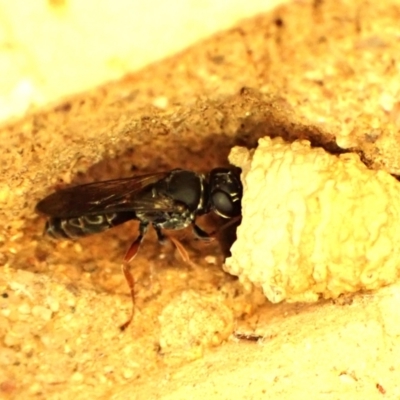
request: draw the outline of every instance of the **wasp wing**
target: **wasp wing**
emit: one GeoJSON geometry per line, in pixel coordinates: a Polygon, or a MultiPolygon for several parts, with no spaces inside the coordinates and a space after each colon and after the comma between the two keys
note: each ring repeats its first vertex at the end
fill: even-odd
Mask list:
{"type": "Polygon", "coordinates": [[[157,211],[174,211],[178,206],[176,202],[169,197],[159,194],[155,196],[151,196],[150,186],[167,177],[170,172],[160,172],[128,178],[97,182],[77,186],[64,189],[56,192],[48,196],[39,202],[36,206],[36,211],[51,217],[62,218],[71,218],[86,215],[94,215],[117,212],[140,211],[146,212],[157,211]]]}

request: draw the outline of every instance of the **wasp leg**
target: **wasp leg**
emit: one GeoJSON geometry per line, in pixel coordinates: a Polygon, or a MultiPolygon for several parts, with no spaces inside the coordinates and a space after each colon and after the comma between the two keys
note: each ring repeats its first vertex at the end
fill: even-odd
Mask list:
{"type": "Polygon", "coordinates": [[[170,235],[169,235],[164,232],[162,232],[160,227],[156,225],[154,225],[157,234],[158,240],[161,244],[164,244],[167,237],[173,244],[174,244],[181,256],[184,262],[189,263],[190,263],[190,259],[188,254],[186,250],[179,240],[170,235]]]}
{"type": "Polygon", "coordinates": [[[122,271],[127,282],[130,290],[132,302],[132,309],[131,314],[129,318],[125,323],[120,326],[121,331],[124,331],[130,324],[133,318],[135,309],[135,293],[134,289],[135,283],[134,279],[130,271],[129,264],[128,264],[137,254],[144,236],[147,230],[148,224],[141,222],[139,228],[139,235],[136,239],[131,245],[125,255],[122,266],[122,271]]]}
{"type": "Polygon", "coordinates": [[[194,234],[197,239],[205,241],[209,241],[214,240],[215,236],[214,233],[210,234],[206,232],[197,225],[195,224],[197,223],[192,223],[192,227],[193,231],[194,234]]]}
{"type": "Polygon", "coordinates": [[[129,263],[137,254],[145,234],[146,234],[148,226],[148,223],[141,222],[139,226],[139,235],[131,245],[127,251],[124,257],[124,261],[125,263],[129,263]]]}
{"type": "Polygon", "coordinates": [[[166,242],[166,236],[162,231],[160,227],[156,225],[154,225],[154,228],[156,232],[158,241],[161,245],[164,245],[166,242]]]}
{"type": "Polygon", "coordinates": [[[241,216],[237,216],[232,218],[227,222],[221,226],[216,230],[210,233],[209,236],[212,238],[216,237],[220,232],[235,224],[239,221],[240,221],[242,217],[241,216]]]}

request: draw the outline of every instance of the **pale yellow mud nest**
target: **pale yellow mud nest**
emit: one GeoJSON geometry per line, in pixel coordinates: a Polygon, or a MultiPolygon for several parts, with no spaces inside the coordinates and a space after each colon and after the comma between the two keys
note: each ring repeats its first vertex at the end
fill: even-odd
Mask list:
{"type": "Polygon", "coordinates": [[[251,282],[261,287],[270,302],[291,301],[315,301],[320,297],[335,298],[342,294],[363,290],[375,289],[396,281],[400,268],[400,184],[394,177],[383,171],[370,170],[360,160],[357,154],[348,153],[338,156],[329,154],[321,148],[311,148],[309,141],[299,141],[289,144],[280,139],[261,138],[258,147],[254,152],[240,147],[233,148],[229,161],[242,168],[244,191],[242,206],[242,222],[237,231],[237,239],[232,248],[232,256],[226,260],[226,271],[239,276],[243,282],[251,282]]]}

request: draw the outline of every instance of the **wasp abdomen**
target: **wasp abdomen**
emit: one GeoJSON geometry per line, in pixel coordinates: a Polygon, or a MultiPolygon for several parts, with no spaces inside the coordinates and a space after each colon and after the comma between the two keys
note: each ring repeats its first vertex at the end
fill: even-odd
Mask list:
{"type": "Polygon", "coordinates": [[[45,229],[45,233],[56,239],[73,239],[91,235],[96,233],[100,233],[110,228],[136,218],[136,214],[131,212],[123,212],[119,213],[115,213],[92,215],[88,215],[71,218],[50,218],[46,224],[45,229]]]}

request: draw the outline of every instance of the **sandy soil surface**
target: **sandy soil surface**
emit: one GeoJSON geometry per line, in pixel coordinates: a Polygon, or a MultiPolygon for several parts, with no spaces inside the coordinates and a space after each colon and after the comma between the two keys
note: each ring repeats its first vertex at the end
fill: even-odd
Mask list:
{"type": "MultiPolygon", "coordinates": [[[[34,214],[34,203],[57,187],[178,167],[203,170],[227,164],[228,153],[233,145],[255,146],[260,136],[280,136],[287,140],[304,138],[332,153],[345,149],[357,153],[369,168],[399,175],[399,92],[398,67],[400,54],[399,3],[385,0],[378,4],[362,1],[295,2],[245,21],[186,50],[115,82],[63,101],[54,108],[34,113],[0,130],[2,155],[0,199],[1,203],[0,344],[0,398],[68,399],[72,398],[151,399],[212,398],[349,399],[400,398],[399,354],[399,316],[400,288],[396,284],[373,291],[310,304],[269,304],[258,287],[242,286],[237,278],[223,272],[221,266],[233,232],[226,232],[219,243],[204,244],[193,241],[190,231],[177,233],[190,254],[191,264],[185,264],[171,244],[160,248],[152,231],[131,267],[136,281],[136,312],[133,324],[123,334],[117,329],[131,311],[128,290],[120,270],[121,257],[138,230],[133,222],[105,233],[73,242],[53,242],[42,237],[44,219],[34,214]]],[[[200,223],[210,231],[221,222],[211,216],[200,223]]]]}

